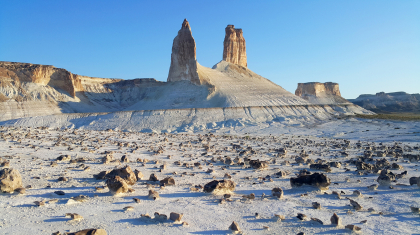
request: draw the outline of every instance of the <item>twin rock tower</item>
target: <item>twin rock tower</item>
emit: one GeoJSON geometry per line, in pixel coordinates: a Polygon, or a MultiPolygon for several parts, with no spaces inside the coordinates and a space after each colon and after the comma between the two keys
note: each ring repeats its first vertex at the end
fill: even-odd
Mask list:
{"type": "MultiPolygon", "coordinates": [[[[196,48],[195,41],[192,35],[191,28],[188,21],[184,19],[181,29],[178,31],[178,35],[174,38],[172,49],[170,70],[167,81],[170,82],[186,80],[198,85],[202,83],[199,76],[198,67],[198,63],[196,59],[196,48]]],[[[233,25],[228,25],[225,29],[225,33],[223,55],[223,60],[240,66],[247,67],[246,47],[242,29],[235,29],[233,25]]]]}

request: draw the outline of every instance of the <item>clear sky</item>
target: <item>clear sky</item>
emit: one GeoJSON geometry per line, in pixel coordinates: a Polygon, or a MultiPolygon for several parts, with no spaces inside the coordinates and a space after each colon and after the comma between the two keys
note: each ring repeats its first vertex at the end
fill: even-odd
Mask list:
{"type": "Polygon", "coordinates": [[[420,93],[420,0],[403,0],[301,1],[168,1],[150,1],[60,0],[40,1],[0,0],[0,60],[53,65],[77,74],[98,77],[131,79],[136,78],[154,78],[165,82],[169,71],[172,42],[185,17],[190,22],[197,49],[197,60],[202,66],[211,67],[222,59],[223,49],[224,29],[229,23],[243,29],[246,45],[249,69],[271,80],[294,94],[298,82],[338,82],[344,98],[353,98],[366,93],[405,91],[411,93],[420,93]]]}

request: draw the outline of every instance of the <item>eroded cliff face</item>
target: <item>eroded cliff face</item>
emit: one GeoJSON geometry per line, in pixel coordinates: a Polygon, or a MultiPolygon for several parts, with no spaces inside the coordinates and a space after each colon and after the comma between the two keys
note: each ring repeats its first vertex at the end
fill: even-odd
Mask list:
{"type": "Polygon", "coordinates": [[[309,83],[298,83],[298,87],[295,92],[295,95],[300,97],[314,104],[336,104],[351,103],[343,98],[340,92],[338,83],[327,82],[325,83],[311,82],[309,83]]]}
{"type": "Polygon", "coordinates": [[[198,73],[197,69],[196,52],[196,48],[195,41],[192,35],[191,29],[188,21],[184,18],[181,29],[178,31],[178,35],[174,38],[171,57],[171,63],[168,77],[167,82],[184,81],[189,81],[200,86],[201,82],[198,73]]]}
{"type": "Polygon", "coordinates": [[[302,97],[306,95],[310,95],[314,96],[319,97],[326,95],[330,95],[341,96],[341,94],[339,90],[339,84],[337,83],[327,82],[325,83],[311,82],[309,83],[298,83],[298,87],[295,92],[295,95],[302,97]]]}
{"type": "Polygon", "coordinates": [[[3,85],[10,85],[11,82],[16,86],[20,86],[21,84],[26,82],[35,83],[43,85],[47,85],[56,89],[60,89],[65,91],[74,98],[76,96],[76,92],[84,90],[80,79],[77,74],[73,74],[68,71],[64,69],[56,68],[54,66],[25,63],[9,62],[0,62],[0,80],[3,85]]]}
{"type": "Polygon", "coordinates": [[[228,25],[225,29],[224,49],[223,52],[223,60],[235,64],[245,67],[247,67],[247,62],[246,49],[245,40],[243,36],[243,32],[242,29],[235,29],[234,25],[228,25]]]}

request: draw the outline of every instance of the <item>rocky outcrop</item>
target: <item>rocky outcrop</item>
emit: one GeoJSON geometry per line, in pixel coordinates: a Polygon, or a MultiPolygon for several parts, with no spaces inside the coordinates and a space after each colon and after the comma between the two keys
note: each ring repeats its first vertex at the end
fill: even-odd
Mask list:
{"type": "Polygon", "coordinates": [[[302,97],[306,95],[310,95],[318,97],[321,97],[327,95],[332,95],[341,96],[338,83],[327,82],[325,83],[312,82],[308,83],[298,83],[298,87],[295,92],[295,95],[302,97]]]}
{"type": "Polygon", "coordinates": [[[171,63],[168,77],[167,82],[184,81],[189,81],[200,86],[201,82],[198,73],[197,69],[196,52],[196,48],[195,41],[192,35],[191,29],[188,21],[184,18],[181,29],[178,31],[178,35],[174,39],[172,49],[171,59],[171,63]]]}
{"type": "Polygon", "coordinates": [[[22,179],[20,174],[16,169],[12,169],[6,168],[1,170],[0,171],[0,191],[4,193],[12,193],[17,189],[22,187],[22,179]]]}
{"type": "Polygon", "coordinates": [[[32,64],[28,63],[4,62],[0,62],[0,80],[5,84],[0,84],[2,86],[7,84],[11,82],[19,86],[23,82],[28,82],[51,86],[56,89],[60,89],[65,91],[74,98],[76,96],[76,92],[84,90],[82,85],[81,80],[78,75],[70,73],[69,71],[49,65],[32,64]]]}
{"type": "Polygon", "coordinates": [[[349,101],[366,109],[376,112],[380,113],[387,112],[420,112],[420,93],[410,94],[403,92],[395,92],[387,93],[383,92],[379,92],[375,94],[363,94],[356,98],[349,101]]]}
{"type": "Polygon", "coordinates": [[[311,82],[309,83],[298,83],[298,86],[295,92],[295,95],[303,98],[311,103],[318,104],[331,104],[346,103],[350,102],[342,97],[340,92],[338,83],[327,82],[325,83],[311,82]]]}
{"type": "Polygon", "coordinates": [[[246,48],[245,40],[243,36],[243,32],[242,29],[235,29],[234,25],[228,25],[225,29],[224,49],[223,52],[223,60],[235,64],[245,67],[247,67],[247,63],[246,48]]]}

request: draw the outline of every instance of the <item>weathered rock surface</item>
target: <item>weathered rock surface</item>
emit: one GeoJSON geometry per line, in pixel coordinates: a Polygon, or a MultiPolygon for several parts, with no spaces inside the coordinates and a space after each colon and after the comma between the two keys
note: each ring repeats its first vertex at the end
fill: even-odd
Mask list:
{"type": "Polygon", "coordinates": [[[390,171],[388,170],[382,170],[378,178],[377,179],[377,183],[378,181],[379,185],[386,186],[390,185],[392,181],[394,181],[396,179],[396,175],[390,171]]]}
{"type": "Polygon", "coordinates": [[[169,219],[175,222],[181,222],[181,220],[183,216],[183,214],[179,213],[172,212],[170,213],[170,217],[169,219]]]}
{"type": "Polygon", "coordinates": [[[243,32],[242,29],[235,29],[234,25],[228,25],[225,29],[225,34],[223,56],[223,60],[235,64],[245,67],[247,67],[247,63],[246,48],[245,40],[243,36],[243,32]]]}
{"type": "Polygon", "coordinates": [[[226,192],[231,192],[235,190],[235,187],[236,185],[233,181],[229,180],[215,180],[210,182],[205,185],[203,191],[209,193],[215,192],[213,193],[223,192],[223,194],[226,192]]]}
{"type": "Polygon", "coordinates": [[[337,226],[341,226],[342,224],[342,220],[335,212],[331,218],[330,217],[331,224],[337,226]]]}
{"type": "Polygon", "coordinates": [[[6,168],[1,170],[0,171],[0,191],[4,193],[12,193],[17,189],[22,187],[22,179],[20,174],[18,170],[10,168],[6,168]]]}
{"type": "MultiPolygon", "coordinates": [[[[10,77],[14,80],[8,82],[19,84],[23,82],[30,82],[50,86],[54,88],[63,90],[73,97],[75,97],[77,92],[84,91],[81,81],[79,76],[68,71],[64,69],[59,68],[49,65],[31,64],[27,64],[11,62],[0,62],[0,77],[10,77]]],[[[5,83],[8,81],[2,81],[5,83]]]]}
{"type": "Polygon", "coordinates": [[[125,180],[128,185],[133,185],[136,183],[137,179],[137,178],[134,172],[132,171],[130,166],[125,166],[127,167],[124,167],[107,172],[102,172],[97,175],[95,175],[95,178],[100,179],[111,179],[115,177],[116,176],[118,176],[125,180]]]}
{"type": "Polygon", "coordinates": [[[311,82],[307,83],[298,83],[298,86],[294,94],[306,100],[310,101],[311,103],[324,104],[351,103],[342,97],[340,92],[338,83],[326,82],[327,83],[311,82]]]}
{"type": "Polygon", "coordinates": [[[299,187],[304,185],[308,185],[317,187],[320,189],[328,189],[328,188],[330,184],[330,180],[325,174],[315,173],[314,174],[306,175],[300,175],[299,177],[295,178],[291,178],[290,181],[292,187],[299,187]]]}
{"type": "Polygon", "coordinates": [[[114,176],[106,181],[106,184],[109,189],[111,193],[116,194],[124,193],[128,192],[130,188],[126,181],[122,178],[119,176],[114,176]]]}
{"type": "Polygon", "coordinates": [[[281,199],[283,197],[284,193],[282,189],[280,188],[273,188],[272,190],[272,194],[273,196],[279,198],[277,199],[281,199]]]}
{"type": "Polygon", "coordinates": [[[174,39],[172,49],[171,59],[171,63],[168,77],[167,82],[183,81],[189,81],[195,84],[200,85],[201,83],[197,69],[196,52],[196,48],[195,41],[192,35],[191,29],[188,21],[184,18],[181,29],[178,31],[178,35],[174,39]]]}

